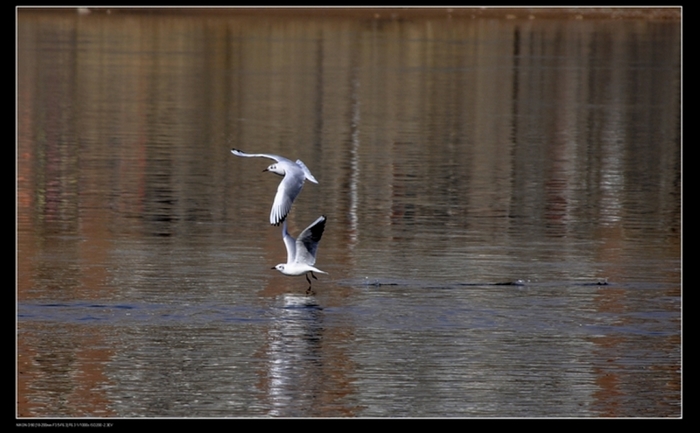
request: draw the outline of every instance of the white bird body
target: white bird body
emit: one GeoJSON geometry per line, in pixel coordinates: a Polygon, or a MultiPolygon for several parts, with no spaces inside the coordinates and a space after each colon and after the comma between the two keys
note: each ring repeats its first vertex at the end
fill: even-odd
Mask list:
{"type": "Polygon", "coordinates": [[[305,229],[301,233],[297,239],[291,236],[287,230],[287,221],[285,220],[282,227],[282,235],[287,251],[287,263],[277,265],[272,269],[276,269],[285,275],[294,276],[306,275],[309,286],[307,293],[311,292],[311,282],[308,277],[309,272],[314,279],[316,278],[313,272],[325,274],[328,273],[313,266],[315,264],[317,248],[325,228],[326,216],[321,216],[305,229]]]}
{"type": "Polygon", "coordinates": [[[278,225],[285,220],[290,211],[293,202],[300,192],[306,179],[314,183],[318,184],[318,182],[304,163],[300,160],[293,162],[286,158],[280,156],[269,154],[249,154],[233,148],[231,151],[234,155],[241,157],[261,157],[271,159],[277,161],[262,171],[268,171],[283,176],[283,180],[279,184],[273,203],[270,215],[270,225],[278,225]]]}

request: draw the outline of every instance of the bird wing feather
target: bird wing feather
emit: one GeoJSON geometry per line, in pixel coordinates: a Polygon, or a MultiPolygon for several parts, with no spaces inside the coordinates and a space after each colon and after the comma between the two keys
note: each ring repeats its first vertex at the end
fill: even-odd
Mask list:
{"type": "Polygon", "coordinates": [[[296,240],[288,233],[287,228],[287,221],[285,220],[282,226],[282,232],[283,240],[285,244],[287,252],[287,263],[292,263],[296,255],[296,240]]]}
{"type": "Polygon", "coordinates": [[[270,224],[274,225],[278,225],[285,220],[292,207],[292,204],[300,192],[303,186],[303,179],[295,178],[292,176],[285,176],[279,184],[272,206],[270,216],[270,224]]]}
{"type": "Polygon", "coordinates": [[[318,182],[304,163],[300,160],[296,160],[296,164],[302,169],[305,175],[306,179],[307,179],[312,182],[318,184],[318,182]]]}
{"type": "Polygon", "coordinates": [[[267,154],[257,153],[259,154],[246,153],[240,150],[236,149],[232,149],[231,152],[233,154],[240,157],[259,157],[271,159],[279,162],[287,160],[286,158],[277,155],[271,154],[267,154]]]}
{"type": "Polygon", "coordinates": [[[296,240],[296,253],[295,262],[311,265],[315,264],[317,248],[325,228],[326,218],[325,216],[321,216],[302,232],[296,240]]]}

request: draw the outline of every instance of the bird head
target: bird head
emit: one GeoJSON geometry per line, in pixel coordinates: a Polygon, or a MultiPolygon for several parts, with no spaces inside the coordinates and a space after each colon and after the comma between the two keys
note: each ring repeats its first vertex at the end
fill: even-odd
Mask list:
{"type": "Polygon", "coordinates": [[[268,171],[277,174],[281,176],[283,176],[286,174],[284,169],[280,167],[276,164],[272,164],[262,171],[264,172],[268,171]]]}

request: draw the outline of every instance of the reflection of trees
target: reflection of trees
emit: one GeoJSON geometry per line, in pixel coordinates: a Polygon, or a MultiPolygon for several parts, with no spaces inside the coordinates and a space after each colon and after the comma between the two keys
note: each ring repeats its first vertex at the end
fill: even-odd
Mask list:
{"type": "MultiPolygon", "coordinates": [[[[659,247],[652,251],[676,261],[680,254],[680,143],[679,25],[644,21],[475,20],[468,18],[365,19],[252,16],[126,14],[92,15],[29,13],[20,17],[18,29],[18,295],[22,300],[45,296],[47,286],[55,298],[106,298],[117,290],[110,282],[114,239],[166,237],[165,249],[195,251],[206,256],[212,238],[229,238],[242,243],[258,237],[248,233],[268,210],[274,182],[249,178],[258,168],[233,164],[228,150],[232,147],[289,155],[304,160],[321,183],[304,190],[294,208],[293,221],[310,221],[325,212],[334,226],[324,237],[323,258],[345,272],[382,266],[421,271],[428,267],[422,250],[441,258],[470,245],[493,247],[495,259],[469,274],[504,272],[498,260],[511,254],[518,260],[569,261],[589,270],[590,263],[604,263],[612,273],[629,274],[630,254],[639,254],[635,240],[659,247]],[[538,257],[525,257],[517,247],[544,244],[548,247],[531,249],[538,257]]],[[[264,258],[274,265],[285,252],[277,229],[263,232],[264,258]]],[[[166,258],[132,255],[131,261],[160,263],[147,271],[150,276],[179,267],[166,258]]],[[[332,377],[339,384],[348,384],[347,377],[332,377]]],[[[324,374],[347,374],[342,368],[324,374]]]]}

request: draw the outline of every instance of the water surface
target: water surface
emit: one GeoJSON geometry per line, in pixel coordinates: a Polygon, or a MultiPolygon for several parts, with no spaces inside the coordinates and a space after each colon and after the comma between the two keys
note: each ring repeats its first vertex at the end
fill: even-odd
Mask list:
{"type": "Polygon", "coordinates": [[[72,13],[22,11],[18,14],[17,271],[17,415],[22,418],[55,417],[151,418],[156,417],[681,417],[680,26],[676,21],[583,19],[508,19],[434,16],[393,19],[384,17],[254,14],[72,13]],[[306,183],[288,219],[294,236],[323,213],[328,219],[316,266],[330,273],[313,282],[315,296],[306,296],[306,280],[283,276],[270,268],[287,259],[280,230],[266,222],[279,177],[261,171],[270,161],[237,158],[228,151],[232,148],[302,158],[320,184],[306,183]]]}

